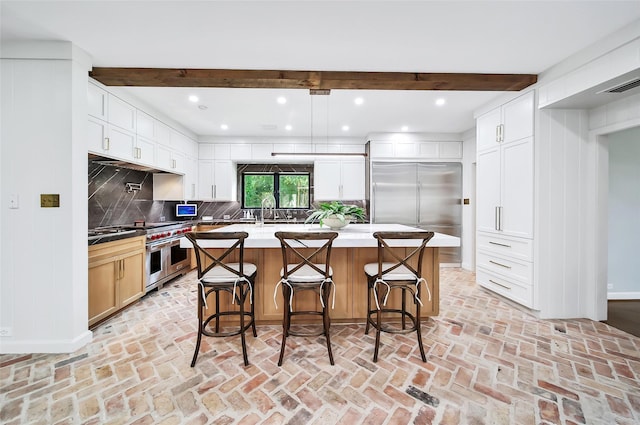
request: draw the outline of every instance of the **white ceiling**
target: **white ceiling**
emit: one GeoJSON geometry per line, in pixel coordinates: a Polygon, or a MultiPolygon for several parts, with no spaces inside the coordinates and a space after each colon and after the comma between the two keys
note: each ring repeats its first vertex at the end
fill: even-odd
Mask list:
{"type": "MultiPolygon", "coordinates": [[[[571,55],[640,18],[640,1],[392,1],[67,1],[4,1],[0,3],[2,40],[30,39],[71,41],[92,56],[94,67],[148,67],[419,72],[529,73],[538,74],[571,55]]],[[[362,138],[373,132],[397,132],[405,125],[410,132],[461,132],[473,127],[473,111],[500,94],[495,92],[359,91],[333,91],[329,97],[309,96],[307,90],[144,88],[128,88],[128,92],[179,122],[199,136],[310,136],[313,108],[313,137],[338,136],[362,138]],[[186,98],[193,93],[200,97],[199,103],[190,103],[186,98]],[[446,98],[446,105],[439,107],[433,104],[438,97],[446,98]],[[280,95],[288,99],[282,106],[275,101],[280,95]],[[354,104],[355,96],[365,100],[360,107],[354,104]],[[228,130],[221,130],[220,124],[228,124],[228,130]],[[342,125],[349,125],[348,132],[341,129],[342,125]]]]}

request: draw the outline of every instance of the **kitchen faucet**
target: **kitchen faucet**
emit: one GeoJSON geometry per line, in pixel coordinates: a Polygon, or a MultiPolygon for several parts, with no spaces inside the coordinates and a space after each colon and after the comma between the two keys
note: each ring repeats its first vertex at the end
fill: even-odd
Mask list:
{"type": "Polygon", "coordinates": [[[274,219],[275,217],[275,209],[276,201],[274,195],[271,193],[267,193],[263,198],[261,204],[261,224],[263,227],[265,220],[265,207],[267,210],[271,210],[271,214],[274,219]]]}

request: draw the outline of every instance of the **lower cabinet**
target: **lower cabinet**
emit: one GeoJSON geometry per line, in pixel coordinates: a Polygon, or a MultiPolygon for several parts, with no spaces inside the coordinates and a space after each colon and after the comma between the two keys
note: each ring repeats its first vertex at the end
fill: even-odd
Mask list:
{"type": "Polygon", "coordinates": [[[145,236],[130,238],[89,246],[88,276],[89,320],[89,327],[108,317],[142,297],[145,292],[145,236]]]}
{"type": "Polygon", "coordinates": [[[532,239],[502,236],[497,236],[490,233],[478,232],[477,237],[477,264],[476,275],[478,284],[516,302],[529,308],[536,308],[533,284],[533,243],[532,239]]]}

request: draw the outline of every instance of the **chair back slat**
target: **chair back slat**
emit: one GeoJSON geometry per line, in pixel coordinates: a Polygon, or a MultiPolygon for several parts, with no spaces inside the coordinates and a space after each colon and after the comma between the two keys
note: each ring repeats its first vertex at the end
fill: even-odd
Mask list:
{"type": "Polygon", "coordinates": [[[289,232],[277,231],[274,236],[279,239],[281,246],[281,250],[283,258],[283,278],[288,280],[288,276],[294,273],[306,265],[327,278],[330,278],[329,268],[332,244],[333,240],[338,236],[338,232],[289,232]],[[295,267],[289,269],[288,252],[292,253],[296,260],[295,267]],[[304,241],[319,241],[323,242],[321,246],[309,246],[304,241]],[[302,249],[314,249],[310,254],[299,251],[302,249]],[[316,264],[324,264],[324,270],[320,269],[316,264]],[[297,247],[293,246],[294,243],[301,246],[297,247]]]}
{"type": "Polygon", "coordinates": [[[384,231],[373,233],[378,242],[378,273],[377,278],[382,280],[382,276],[402,266],[406,267],[411,273],[415,274],[418,278],[422,276],[422,264],[425,248],[427,244],[434,236],[434,232],[427,231],[390,232],[384,231]],[[399,239],[412,240],[422,240],[420,244],[408,253],[403,255],[398,255],[389,242],[392,240],[401,240],[399,239]],[[383,270],[383,265],[385,257],[385,252],[387,259],[390,255],[395,261],[395,263],[383,270]],[[415,268],[409,263],[417,256],[417,267],[415,268]]]}
{"type": "Polygon", "coordinates": [[[248,236],[248,232],[192,232],[185,235],[193,244],[196,256],[198,276],[199,279],[215,267],[221,267],[239,277],[244,277],[243,264],[244,266],[244,241],[248,236]],[[213,240],[222,242],[227,241],[221,249],[225,249],[220,255],[216,255],[201,246],[198,241],[209,241],[213,240]],[[239,253],[239,264],[238,271],[228,266],[223,261],[232,253],[237,249],[239,253]]]}

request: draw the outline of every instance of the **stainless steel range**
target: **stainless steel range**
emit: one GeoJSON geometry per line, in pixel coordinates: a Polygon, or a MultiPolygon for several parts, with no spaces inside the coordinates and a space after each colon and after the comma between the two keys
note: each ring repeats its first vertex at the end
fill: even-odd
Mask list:
{"type": "Polygon", "coordinates": [[[146,271],[147,275],[146,282],[146,293],[156,288],[160,289],[164,283],[176,277],[184,274],[190,270],[191,258],[191,254],[190,249],[181,248],[179,240],[187,233],[193,230],[192,224],[181,222],[162,222],[158,223],[147,223],[143,226],[137,227],[146,229],[146,271]]]}

